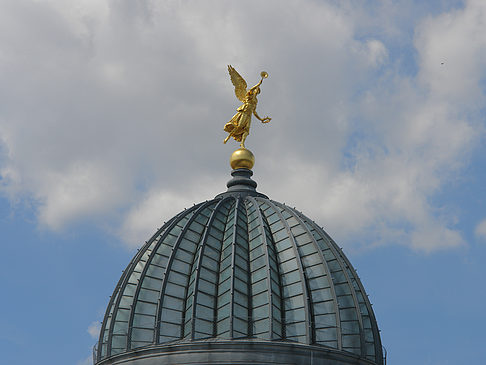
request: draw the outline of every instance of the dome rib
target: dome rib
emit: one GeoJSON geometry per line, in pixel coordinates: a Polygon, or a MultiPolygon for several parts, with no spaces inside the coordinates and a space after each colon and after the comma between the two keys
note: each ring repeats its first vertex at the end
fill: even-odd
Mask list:
{"type": "MultiPolygon", "coordinates": [[[[370,303],[363,296],[364,288],[355,271],[348,259],[330,236],[320,227],[314,222],[309,220],[306,216],[292,208],[288,208],[294,212],[311,232],[315,240],[317,236],[322,243],[322,236],[327,239],[328,243],[327,247],[332,253],[333,257],[339,265],[348,282],[354,285],[349,287],[354,299],[354,308],[360,311],[356,310],[357,315],[360,320],[360,349],[363,354],[374,359],[382,357],[381,343],[378,330],[372,309],[370,303]],[[365,326],[365,321],[367,315],[369,317],[366,322],[370,324],[365,326]],[[370,328],[372,334],[367,336],[367,332],[370,328]]],[[[346,322],[342,322],[338,329],[346,327],[346,322]]],[[[326,258],[324,261],[326,265],[330,258],[326,258]]],[[[327,249],[321,244],[323,252],[327,249]]],[[[339,315],[339,311],[336,311],[337,315],[339,315]]],[[[340,297],[336,294],[335,298],[340,297]]],[[[342,348],[349,351],[346,347],[342,348]]]]}
{"type": "MultiPolygon", "coordinates": [[[[201,243],[198,248],[199,253],[195,269],[194,284],[194,292],[192,302],[192,312],[190,320],[191,322],[191,339],[193,340],[197,339],[196,334],[197,309],[200,304],[198,303],[199,285],[200,275],[202,268],[202,263],[207,245],[207,241],[211,230],[214,230],[213,224],[216,217],[220,212],[220,210],[223,206],[223,204],[227,202],[233,198],[226,198],[220,200],[215,207],[210,217],[202,238],[201,243]]],[[[207,337],[214,336],[214,325],[212,331],[212,335],[208,334],[207,337]]],[[[214,323],[215,313],[211,321],[214,323]]],[[[186,318],[183,316],[184,322],[186,322],[186,318]]],[[[218,272],[219,270],[215,271],[218,272]]]]}
{"type": "MultiPolygon", "coordinates": [[[[334,311],[336,318],[335,327],[336,331],[337,347],[338,349],[342,349],[342,343],[340,322],[339,308],[336,294],[335,289],[333,284],[330,270],[326,260],[314,236],[307,226],[295,210],[289,207],[286,207],[281,204],[277,202],[273,203],[277,205],[282,209],[288,209],[299,222],[305,230],[308,236],[312,241],[315,251],[319,256],[323,265],[329,284],[329,288],[331,292],[332,301],[334,306],[334,311]]],[[[318,343],[316,332],[317,330],[315,321],[312,321],[312,325],[316,343],[318,343]]]]}
{"type": "Polygon", "coordinates": [[[250,318],[249,303],[248,281],[244,273],[248,271],[248,229],[245,221],[242,217],[242,210],[244,209],[241,198],[237,198],[235,208],[234,221],[233,228],[232,251],[231,269],[232,273],[231,277],[230,310],[230,332],[229,336],[231,339],[249,337],[249,332],[248,319],[250,318]],[[240,267],[240,263],[242,263],[244,267],[240,267]],[[237,254],[239,260],[236,262],[237,254]]]}
{"type": "MultiPolygon", "coordinates": [[[[305,323],[310,324],[312,316],[312,307],[311,300],[309,294],[308,282],[301,259],[295,238],[289,225],[287,221],[283,216],[280,209],[279,210],[273,201],[268,200],[268,203],[276,213],[280,219],[284,227],[287,232],[291,242],[300,276],[300,281],[302,285],[302,295],[304,302],[305,323]]],[[[314,343],[314,336],[310,325],[305,325],[305,334],[306,342],[304,343],[310,344],[314,343]]]]}
{"type": "MultiPolygon", "coordinates": [[[[184,314],[187,308],[186,305],[188,296],[188,283],[179,285],[176,278],[178,274],[186,277],[181,279],[190,280],[190,273],[193,260],[199,242],[203,232],[199,233],[199,239],[195,242],[186,237],[186,234],[199,216],[206,210],[217,203],[213,200],[207,202],[200,207],[185,225],[174,245],[167,264],[163,278],[159,298],[156,315],[156,329],[155,334],[157,343],[168,342],[161,340],[162,336],[166,336],[165,340],[171,337],[175,339],[185,336],[185,318],[184,314]],[[168,285],[172,286],[175,292],[179,286],[183,288],[184,295],[179,297],[182,301],[183,306],[182,317],[179,324],[163,320],[162,312],[167,300],[168,285]],[[183,243],[186,245],[186,248],[181,248],[192,257],[191,264],[181,259],[182,255],[178,255],[183,243]],[[187,272],[182,273],[173,269],[173,265],[176,260],[181,263],[181,270],[185,268],[187,272]],[[177,329],[173,327],[178,325],[180,334],[176,335],[177,329]],[[168,330],[162,334],[161,329],[168,330]],[[192,245],[195,251],[190,251],[192,245]],[[173,331],[168,328],[172,327],[173,331]]],[[[207,230],[207,219],[203,226],[203,230],[207,230]]],[[[172,306],[167,306],[166,308],[170,310],[172,306]]]]}
{"type": "MultiPolygon", "coordinates": [[[[335,251],[340,257],[345,264],[346,268],[349,272],[349,276],[353,285],[358,287],[360,295],[356,294],[360,303],[359,307],[361,311],[363,304],[366,309],[366,313],[361,313],[364,318],[368,317],[369,325],[363,325],[364,329],[365,344],[366,348],[365,355],[378,359],[383,358],[381,341],[376,319],[370,303],[365,297],[366,293],[363,285],[356,271],[346,256],[342,252],[334,240],[320,227],[314,222],[310,222],[320,233],[322,235],[327,238],[330,243],[334,248],[335,251]],[[367,335],[368,328],[372,331],[371,336],[367,335]],[[373,351],[370,351],[372,347],[373,351]]],[[[299,215],[305,217],[300,212],[299,215]]]]}
{"type": "MultiPolygon", "coordinates": [[[[191,212],[199,206],[199,204],[178,214],[162,226],[150,240],[146,242],[144,246],[140,249],[131,261],[120,279],[118,284],[119,286],[115,291],[116,295],[112,296],[105,316],[109,320],[104,321],[101,330],[102,338],[101,345],[98,349],[98,353],[101,358],[112,354],[113,335],[117,335],[114,329],[121,301],[124,296],[124,291],[132,278],[137,281],[136,276],[140,277],[142,273],[139,273],[133,277],[136,266],[140,264],[141,260],[147,253],[147,249],[152,245],[157,242],[166,231],[168,232],[170,227],[175,224],[187,214],[191,212]]],[[[128,336],[128,327],[125,334],[127,338],[123,347],[122,350],[126,348],[128,336]]]]}
{"type": "MultiPolygon", "coordinates": [[[[254,239],[261,237],[260,245],[264,253],[267,274],[266,279],[268,308],[261,318],[252,318],[252,325],[256,326],[257,321],[263,322],[262,319],[268,318],[269,323],[268,334],[268,339],[283,339],[283,308],[280,276],[276,259],[275,254],[271,249],[274,245],[269,229],[268,224],[264,218],[256,200],[252,196],[246,199],[251,203],[251,207],[247,207],[249,222],[251,215],[250,209],[253,209],[253,213],[257,216],[256,218],[260,224],[255,229],[260,233],[254,239]],[[277,281],[276,285],[278,289],[278,293],[273,293],[276,291],[272,282],[272,271],[277,281]],[[276,313],[279,318],[274,318],[276,313]]],[[[251,252],[255,252],[255,248],[252,248],[249,259],[253,261],[251,252]]],[[[259,306],[255,306],[252,300],[252,308],[256,308],[259,306]]],[[[262,335],[264,332],[257,334],[262,335]]],[[[250,273],[254,271],[250,269],[250,273]]],[[[259,257],[253,257],[255,259],[259,257]]]]}
{"type": "MultiPolygon", "coordinates": [[[[174,228],[181,223],[182,220],[188,219],[188,215],[194,216],[198,210],[202,209],[204,203],[201,203],[183,211],[174,218],[163,232],[154,236],[153,241],[155,244],[153,248],[149,253],[147,260],[141,274],[142,279],[137,286],[134,294],[133,303],[138,303],[142,290],[146,289],[144,286],[144,282],[149,268],[153,268],[152,263],[159,249],[164,243],[167,236],[173,233],[174,228]]],[[[129,319],[128,330],[127,349],[131,349],[139,346],[133,346],[132,339],[133,341],[134,330],[138,329],[133,325],[138,313],[136,313],[135,308],[132,308],[129,319]]],[[[154,332],[152,335],[152,343],[156,342],[156,336],[155,332],[157,325],[156,319],[155,318],[152,325],[154,332]]],[[[139,330],[143,330],[140,327],[139,330]]]]}

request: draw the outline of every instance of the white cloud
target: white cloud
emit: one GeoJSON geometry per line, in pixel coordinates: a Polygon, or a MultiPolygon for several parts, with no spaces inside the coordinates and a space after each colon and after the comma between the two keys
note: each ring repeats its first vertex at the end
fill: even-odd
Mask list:
{"type": "Polygon", "coordinates": [[[130,245],[142,243],[161,224],[184,207],[221,192],[228,177],[227,157],[233,148],[221,145],[223,126],[238,105],[224,67],[231,62],[252,84],[263,67],[271,74],[263,86],[258,112],[274,119],[265,127],[254,122],[248,144],[257,156],[255,175],[261,190],[276,199],[291,201],[308,215],[323,223],[336,238],[365,245],[398,242],[423,251],[459,246],[465,242],[454,228],[455,214],[429,202],[461,167],[477,141],[476,133],[484,127],[478,115],[485,96],[479,80],[484,79],[486,6],[482,1],[468,1],[464,8],[418,20],[408,4],[385,2],[378,10],[310,1],[289,1],[284,8],[278,1],[256,2],[243,7],[227,2],[157,2],[153,1],[79,2],[53,1],[28,3],[12,1],[2,2],[0,14],[0,96],[4,106],[0,111],[0,173],[3,192],[13,200],[24,198],[35,202],[40,223],[56,231],[84,219],[106,225],[130,245]],[[403,73],[398,65],[414,61],[393,53],[396,39],[401,47],[417,54],[417,74],[403,73]],[[369,36],[377,29],[384,29],[384,38],[369,36]]]}
{"type": "Polygon", "coordinates": [[[92,338],[97,340],[99,337],[101,328],[101,324],[99,321],[95,321],[90,324],[87,330],[87,331],[90,335],[92,338]]]}
{"type": "Polygon", "coordinates": [[[92,365],[93,363],[93,358],[92,356],[88,356],[88,357],[84,359],[77,362],[76,365],[92,365]]]}
{"type": "Polygon", "coordinates": [[[486,239],[486,219],[484,219],[480,222],[479,222],[475,229],[475,233],[477,237],[484,239],[486,239]]]}

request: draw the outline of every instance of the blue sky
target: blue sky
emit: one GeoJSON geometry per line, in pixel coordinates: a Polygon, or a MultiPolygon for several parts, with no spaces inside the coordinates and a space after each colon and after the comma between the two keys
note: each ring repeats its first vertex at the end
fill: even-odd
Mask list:
{"type": "Polygon", "coordinates": [[[0,221],[2,260],[0,271],[5,293],[0,305],[0,348],[3,364],[90,364],[90,353],[111,292],[130,258],[160,225],[182,209],[224,191],[229,172],[228,157],[237,144],[223,145],[223,126],[238,105],[225,67],[231,63],[251,84],[257,82],[260,71],[268,71],[258,103],[258,114],[273,117],[268,125],[254,124],[246,145],[257,155],[254,176],[262,193],[297,208],[320,223],[343,248],[360,275],[373,304],[390,364],[431,364],[486,363],[484,306],[486,294],[482,281],[486,276],[486,153],[485,143],[486,49],[486,1],[249,1],[244,4],[222,1],[127,1],[5,0],[0,3],[0,221]]]}

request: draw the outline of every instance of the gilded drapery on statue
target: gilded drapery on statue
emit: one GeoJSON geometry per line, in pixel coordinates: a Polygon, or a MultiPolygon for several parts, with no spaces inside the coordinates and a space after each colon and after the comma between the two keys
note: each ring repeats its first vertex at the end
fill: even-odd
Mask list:
{"type": "Polygon", "coordinates": [[[241,142],[239,147],[245,148],[244,142],[249,134],[251,123],[252,114],[263,123],[268,123],[272,119],[268,117],[262,118],[256,113],[257,101],[258,103],[257,96],[260,92],[260,86],[262,83],[263,79],[268,77],[267,73],[263,71],[261,73],[261,80],[254,86],[247,91],[247,83],[231,65],[227,65],[231,80],[235,88],[235,93],[237,97],[243,104],[238,108],[236,113],[228,123],[224,127],[224,131],[229,133],[223,142],[226,143],[232,136],[236,141],[241,142]]]}

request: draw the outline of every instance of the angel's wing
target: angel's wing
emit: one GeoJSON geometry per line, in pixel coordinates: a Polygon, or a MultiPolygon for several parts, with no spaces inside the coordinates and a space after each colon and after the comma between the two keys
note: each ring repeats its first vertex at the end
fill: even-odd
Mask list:
{"type": "Polygon", "coordinates": [[[246,87],[247,89],[247,84],[246,82],[238,72],[230,65],[228,65],[228,69],[230,76],[232,82],[235,88],[235,93],[238,99],[242,102],[243,102],[247,92],[246,87]]]}

